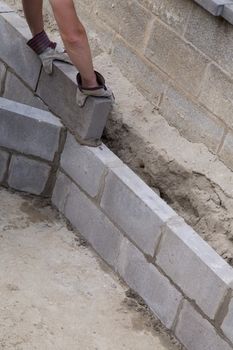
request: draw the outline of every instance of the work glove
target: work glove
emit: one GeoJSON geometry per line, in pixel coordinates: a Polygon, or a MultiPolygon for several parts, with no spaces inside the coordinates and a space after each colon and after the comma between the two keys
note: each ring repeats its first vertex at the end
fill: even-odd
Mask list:
{"type": "Polygon", "coordinates": [[[32,39],[27,42],[27,44],[39,57],[40,58],[45,71],[48,74],[52,74],[53,68],[53,62],[56,61],[61,61],[69,64],[73,64],[72,63],[67,54],[63,51],[62,52],[58,50],[57,45],[56,43],[50,41],[45,31],[41,31],[43,32],[36,34],[32,39]]]}
{"type": "Polygon", "coordinates": [[[79,107],[84,107],[85,104],[88,97],[93,96],[91,97],[105,98],[109,98],[112,102],[113,103],[115,99],[114,95],[110,88],[106,87],[104,78],[101,74],[96,71],[95,72],[97,80],[98,86],[94,88],[86,88],[82,86],[82,81],[80,73],[77,74],[77,81],[78,87],[76,97],[76,101],[79,107]]]}
{"type": "Polygon", "coordinates": [[[55,48],[48,47],[45,51],[40,54],[39,57],[40,58],[44,69],[46,73],[50,75],[53,71],[53,62],[55,61],[59,61],[67,63],[72,65],[72,63],[69,57],[64,51],[62,52],[60,52],[55,48]]]}

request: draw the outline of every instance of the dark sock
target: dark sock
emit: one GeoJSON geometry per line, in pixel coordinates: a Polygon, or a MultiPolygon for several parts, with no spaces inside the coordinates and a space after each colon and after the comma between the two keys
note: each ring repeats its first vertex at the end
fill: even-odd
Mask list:
{"type": "Polygon", "coordinates": [[[56,47],[56,43],[50,41],[45,31],[42,31],[34,36],[34,37],[27,42],[27,44],[30,48],[34,50],[35,53],[39,55],[39,54],[43,53],[46,49],[50,47],[54,49],[56,47]]]}

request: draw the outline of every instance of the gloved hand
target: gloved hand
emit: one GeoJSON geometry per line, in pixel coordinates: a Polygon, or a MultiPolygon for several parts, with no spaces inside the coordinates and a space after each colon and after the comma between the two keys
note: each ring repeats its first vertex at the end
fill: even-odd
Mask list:
{"type": "Polygon", "coordinates": [[[56,61],[61,61],[69,64],[73,64],[72,63],[67,54],[63,51],[62,52],[58,50],[57,45],[56,43],[50,41],[50,40],[45,31],[42,31],[34,36],[32,39],[27,42],[27,45],[38,55],[41,60],[46,73],[48,74],[52,74],[53,66],[53,61],[58,60],[56,61]]]}
{"type": "Polygon", "coordinates": [[[47,74],[52,74],[53,70],[53,62],[55,61],[59,61],[67,63],[72,65],[72,63],[68,55],[64,52],[60,52],[55,48],[48,47],[44,52],[39,55],[39,59],[40,58],[44,69],[47,74]]]}
{"type": "Polygon", "coordinates": [[[105,80],[103,76],[99,73],[96,70],[95,72],[97,80],[98,86],[94,88],[86,88],[82,86],[82,82],[80,73],[77,74],[77,81],[78,87],[76,97],[76,101],[79,107],[84,107],[86,101],[89,96],[101,98],[109,98],[114,104],[115,99],[114,95],[110,88],[107,88],[105,84],[105,80]]]}

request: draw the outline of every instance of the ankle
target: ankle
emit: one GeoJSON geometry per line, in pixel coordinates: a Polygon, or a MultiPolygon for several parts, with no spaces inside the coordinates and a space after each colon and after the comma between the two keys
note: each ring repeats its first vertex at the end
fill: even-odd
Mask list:
{"type": "Polygon", "coordinates": [[[98,86],[98,83],[95,75],[92,79],[82,79],[82,86],[86,88],[93,88],[98,86]]]}

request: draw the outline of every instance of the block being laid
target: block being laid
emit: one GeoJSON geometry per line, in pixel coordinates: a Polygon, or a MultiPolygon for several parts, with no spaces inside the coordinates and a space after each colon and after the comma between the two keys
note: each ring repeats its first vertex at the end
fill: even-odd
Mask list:
{"type": "Polygon", "coordinates": [[[60,62],[53,65],[53,73],[51,76],[42,71],[36,93],[48,106],[51,111],[60,117],[63,123],[81,144],[92,146],[97,146],[101,144],[100,140],[110,112],[112,108],[112,102],[106,98],[100,98],[88,97],[84,107],[80,108],[76,102],[76,97],[77,87],[76,78],[77,70],[72,66],[60,62]]]}
{"type": "Polygon", "coordinates": [[[45,188],[50,172],[51,168],[48,164],[35,160],[30,159],[23,156],[13,155],[10,164],[9,168],[9,172],[8,185],[12,188],[21,191],[27,192],[38,195],[42,194],[45,188]]]}

